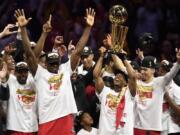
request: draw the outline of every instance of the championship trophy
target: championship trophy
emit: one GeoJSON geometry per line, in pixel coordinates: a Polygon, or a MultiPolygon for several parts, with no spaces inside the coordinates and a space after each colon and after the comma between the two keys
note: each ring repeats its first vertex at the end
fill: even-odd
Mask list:
{"type": "Polygon", "coordinates": [[[126,10],[123,6],[119,5],[116,5],[112,7],[109,11],[109,19],[112,24],[112,31],[111,35],[112,39],[112,47],[111,49],[112,53],[119,53],[122,48],[123,50],[123,46],[124,44],[126,39],[126,35],[128,31],[128,27],[121,25],[124,23],[125,23],[128,17],[128,14],[126,10]]]}

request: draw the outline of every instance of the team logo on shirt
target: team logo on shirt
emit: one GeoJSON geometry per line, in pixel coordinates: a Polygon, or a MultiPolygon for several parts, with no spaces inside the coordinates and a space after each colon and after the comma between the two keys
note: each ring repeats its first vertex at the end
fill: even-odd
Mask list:
{"type": "Polygon", "coordinates": [[[106,105],[113,110],[117,108],[118,104],[117,102],[118,98],[119,97],[112,94],[108,94],[106,98],[106,105]]]}
{"type": "Polygon", "coordinates": [[[35,98],[36,94],[35,90],[31,89],[17,89],[16,93],[19,101],[23,104],[22,105],[28,109],[29,107],[30,109],[32,105],[35,101],[35,98]]]}
{"type": "Polygon", "coordinates": [[[48,80],[49,86],[49,90],[52,91],[57,91],[55,92],[59,91],[59,89],[62,83],[63,74],[57,74],[59,75],[55,75],[49,78],[48,80]]]}
{"type": "Polygon", "coordinates": [[[153,88],[152,86],[146,86],[138,85],[137,88],[137,92],[139,96],[139,97],[141,100],[150,99],[152,98],[152,94],[153,88]]]}

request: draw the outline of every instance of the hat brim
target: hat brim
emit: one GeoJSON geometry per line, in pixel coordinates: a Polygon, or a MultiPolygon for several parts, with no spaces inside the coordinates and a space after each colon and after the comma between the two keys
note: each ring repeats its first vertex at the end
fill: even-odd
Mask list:
{"type": "Polygon", "coordinates": [[[82,53],[81,56],[88,56],[93,53],[82,53]]]}
{"type": "Polygon", "coordinates": [[[60,63],[59,59],[50,59],[52,60],[48,60],[47,63],[50,64],[56,63],[59,64],[60,63]]]}

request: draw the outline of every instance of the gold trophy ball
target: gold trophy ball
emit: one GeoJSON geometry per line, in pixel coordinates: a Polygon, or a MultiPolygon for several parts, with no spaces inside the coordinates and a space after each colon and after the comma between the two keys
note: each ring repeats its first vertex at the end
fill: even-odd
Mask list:
{"type": "Polygon", "coordinates": [[[110,19],[111,23],[116,24],[120,24],[120,25],[124,23],[124,21],[125,23],[128,17],[128,14],[126,8],[120,5],[114,5],[109,11],[109,21],[110,19]]]}

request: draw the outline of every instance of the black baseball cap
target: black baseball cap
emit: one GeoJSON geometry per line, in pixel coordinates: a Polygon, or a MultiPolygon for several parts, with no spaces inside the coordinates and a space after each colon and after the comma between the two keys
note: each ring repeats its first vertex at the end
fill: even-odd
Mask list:
{"type": "Polygon", "coordinates": [[[18,62],[15,67],[16,72],[27,71],[28,72],[29,71],[28,64],[27,63],[22,61],[23,62],[18,62]]]}
{"type": "Polygon", "coordinates": [[[59,63],[60,62],[60,58],[58,53],[54,52],[51,52],[46,54],[46,59],[47,63],[51,64],[52,63],[59,63]]]}
{"type": "Polygon", "coordinates": [[[155,68],[157,67],[156,58],[152,56],[147,56],[145,57],[144,57],[143,61],[142,59],[141,67],[152,68],[156,69],[155,68]]]}
{"type": "Polygon", "coordinates": [[[85,46],[81,55],[82,56],[87,56],[91,54],[93,54],[93,52],[91,48],[86,46],[86,48],[85,46]]]}

